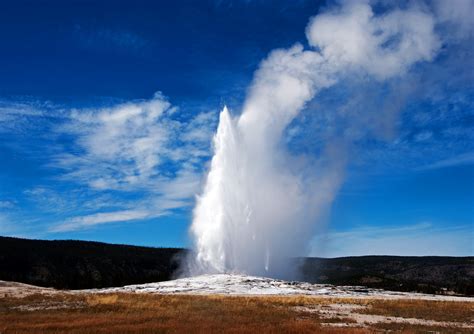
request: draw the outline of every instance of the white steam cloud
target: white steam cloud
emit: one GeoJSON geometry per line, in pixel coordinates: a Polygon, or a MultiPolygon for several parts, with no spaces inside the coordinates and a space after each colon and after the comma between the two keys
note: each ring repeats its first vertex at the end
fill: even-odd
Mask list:
{"type": "Polygon", "coordinates": [[[307,27],[306,34],[311,49],[307,50],[299,43],[290,48],[274,50],[262,63],[256,73],[240,116],[233,117],[226,108],[222,111],[218,129],[214,139],[214,155],[202,195],[198,197],[191,230],[195,248],[195,258],[190,265],[191,273],[238,271],[256,275],[281,276],[285,274],[288,258],[304,254],[322,216],[329,207],[342,181],[345,161],[334,143],[328,143],[326,149],[316,162],[294,156],[283,145],[283,132],[304,107],[318,92],[335,84],[349,71],[380,81],[403,75],[417,62],[432,60],[442,44],[435,31],[436,17],[424,7],[413,6],[402,9],[396,8],[377,16],[369,2],[350,2],[312,18],[307,27]]]}

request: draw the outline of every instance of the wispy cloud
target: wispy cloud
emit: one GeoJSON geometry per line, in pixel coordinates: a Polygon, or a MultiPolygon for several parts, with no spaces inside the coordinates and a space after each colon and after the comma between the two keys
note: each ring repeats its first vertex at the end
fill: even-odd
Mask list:
{"type": "Polygon", "coordinates": [[[122,210],[124,211],[106,212],[102,212],[94,214],[78,217],[73,218],[54,226],[50,228],[50,232],[61,232],[72,231],[89,228],[93,226],[102,224],[118,222],[124,222],[133,221],[160,216],[155,212],[151,212],[144,210],[122,210]]]}
{"type": "Polygon", "coordinates": [[[71,121],[64,125],[59,131],[74,137],[71,149],[55,156],[49,166],[63,170],[62,178],[67,180],[85,184],[91,188],[99,190],[118,190],[127,191],[145,189],[159,191],[156,186],[160,185],[166,188],[166,184],[175,182],[175,179],[185,178],[193,184],[195,183],[194,177],[200,177],[196,173],[201,167],[202,159],[208,156],[210,140],[215,123],[210,113],[200,114],[188,121],[181,121],[173,117],[177,110],[161,94],[157,94],[150,100],[125,103],[114,107],[95,110],[74,110],[71,115],[71,121]]]}
{"type": "Polygon", "coordinates": [[[434,255],[461,256],[468,256],[474,254],[473,244],[474,232],[472,224],[440,227],[428,222],[423,222],[417,224],[409,225],[378,227],[358,227],[343,231],[331,231],[313,240],[312,256],[319,256],[335,257],[346,256],[381,255],[398,255],[411,256],[434,255]]]}
{"type": "Polygon", "coordinates": [[[42,101],[25,98],[20,98],[16,100],[0,99],[0,134],[5,133],[28,134],[28,132],[38,126],[38,120],[47,121],[51,114],[56,118],[60,118],[64,117],[64,110],[61,108],[48,101],[42,101]]]}
{"type": "Polygon", "coordinates": [[[185,121],[179,119],[179,111],[168,102],[159,92],[150,100],[128,102],[111,107],[94,110],[74,110],[71,114],[71,120],[58,131],[74,136],[71,149],[53,157],[49,166],[62,170],[61,180],[82,184],[92,191],[101,192],[127,193],[134,192],[135,199],[128,202],[129,206],[147,209],[122,210],[101,212],[75,217],[52,228],[56,232],[88,228],[95,225],[113,222],[152,218],[164,215],[176,209],[190,206],[199,188],[203,161],[207,158],[215,121],[212,113],[201,113],[185,121]]]}
{"type": "MultiPolygon", "coordinates": [[[[49,232],[62,232],[90,228],[95,225],[141,219],[155,218],[192,205],[200,184],[205,163],[210,152],[210,143],[216,123],[216,113],[208,111],[193,114],[186,110],[185,115],[159,92],[150,99],[130,101],[99,108],[75,109],[54,108],[50,103],[42,108],[40,103],[9,103],[4,101],[0,106],[0,127],[6,134],[22,132],[22,136],[32,135],[32,124],[48,129],[49,138],[35,137],[34,144],[43,147],[41,159],[42,168],[50,173],[48,180],[38,180],[38,184],[25,190],[20,195],[42,213],[52,213],[56,223],[50,224],[49,232]]],[[[30,148],[17,144],[15,150],[19,153],[30,148]]],[[[0,208],[8,208],[10,203],[2,200],[0,208]]],[[[24,151],[31,158],[33,153],[24,151]]]]}
{"type": "Polygon", "coordinates": [[[441,160],[437,162],[418,168],[419,171],[438,169],[463,165],[470,165],[474,164],[474,152],[463,154],[447,159],[441,160]]]}
{"type": "Polygon", "coordinates": [[[34,234],[30,226],[20,226],[10,214],[4,212],[0,212],[0,235],[5,236],[19,237],[30,238],[34,236],[34,234]]]}
{"type": "Polygon", "coordinates": [[[15,207],[15,203],[13,201],[5,200],[0,200],[0,209],[10,209],[15,207]]]}

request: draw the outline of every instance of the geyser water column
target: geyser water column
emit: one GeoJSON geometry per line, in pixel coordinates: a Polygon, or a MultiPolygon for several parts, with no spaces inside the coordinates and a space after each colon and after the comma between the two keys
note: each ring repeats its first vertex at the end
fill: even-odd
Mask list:
{"type": "MultiPolygon", "coordinates": [[[[434,18],[421,7],[396,8],[379,16],[374,14],[370,5],[362,1],[348,2],[341,6],[312,18],[307,28],[308,44],[315,48],[307,51],[299,43],[288,49],[276,49],[262,62],[255,75],[242,111],[239,116],[232,117],[226,107],[221,113],[218,129],[214,139],[214,154],[203,192],[197,199],[191,231],[194,242],[195,259],[189,265],[192,274],[224,272],[236,272],[268,276],[284,276],[287,271],[287,259],[305,254],[320,214],[329,206],[341,182],[345,157],[328,148],[320,158],[325,162],[324,167],[316,168],[312,165],[295,159],[282,142],[284,131],[305,105],[319,90],[332,86],[348,72],[379,82],[395,76],[401,77],[415,62],[432,59],[441,45],[434,31],[434,18]]],[[[328,142],[329,148],[335,144],[328,142]]]]}
{"type": "MultiPolygon", "coordinates": [[[[291,49],[276,51],[263,63],[255,78],[254,83],[241,115],[233,119],[226,107],[221,113],[218,129],[214,139],[214,155],[203,193],[197,200],[191,232],[195,241],[196,261],[196,272],[242,272],[258,275],[282,276],[287,269],[286,262],[290,257],[302,254],[312,235],[313,225],[318,206],[313,187],[306,187],[312,182],[304,179],[304,173],[291,163],[292,157],[280,143],[283,132],[307,100],[313,96],[318,83],[301,71],[300,64],[312,62],[315,67],[321,60],[319,54],[305,51],[298,45],[291,49]],[[281,71],[276,70],[275,65],[281,61],[281,57],[289,57],[281,71]]],[[[328,195],[325,199],[332,199],[332,189],[326,189],[328,195]]],[[[319,86],[329,80],[320,80],[319,86]]]]}
{"type": "Polygon", "coordinates": [[[262,152],[258,142],[253,145],[248,140],[239,120],[231,117],[228,110],[224,108],[220,115],[219,127],[214,140],[215,152],[203,194],[199,199],[195,209],[192,230],[196,243],[198,272],[239,272],[258,275],[281,275],[283,260],[301,250],[297,242],[304,230],[297,223],[304,218],[304,195],[301,188],[301,180],[281,167],[281,162],[269,152],[262,152]]]}

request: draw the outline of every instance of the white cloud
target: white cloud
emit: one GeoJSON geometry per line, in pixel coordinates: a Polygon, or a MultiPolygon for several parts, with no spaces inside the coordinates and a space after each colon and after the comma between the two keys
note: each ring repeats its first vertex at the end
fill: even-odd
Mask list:
{"type": "Polygon", "coordinates": [[[58,130],[74,137],[73,148],[55,156],[50,166],[64,171],[60,177],[64,180],[81,184],[92,192],[114,191],[120,199],[120,193],[129,192],[139,193],[138,197],[121,204],[123,210],[113,211],[101,211],[74,217],[52,228],[51,232],[61,232],[89,228],[94,225],[156,217],[167,214],[172,210],[192,205],[194,196],[199,189],[203,159],[208,156],[210,143],[216,121],[212,112],[201,113],[186,121],[180,120],[178,111],[158,92],[152,99],[143,101],[134,101],[107,108],[91,110],[73,110],[69,122],[58,130]]]}
{"type": "MultiPolygon", "coordinates": [[[[69,230],[82,229],[109,222],[130,220],[134,217],[148,218],[170,213],[174,209],[191,206],[201,181],[203,166],[210,152],[211,140],[217,120],[215,112],[207,111],[194,114],[189,110],[182,112],[171,104],[161,93],[156,93],[151,99],[130,101],[108,107],[81,109],[65,109],[47,102],[35,101],[15,101],[0,100],[0,132],[24,136],[24,142],[6,142],[1,144],[14,145],[15,151],[30,155],[37,154],[38,150],[29,151],[32,143],[40,149],[42,166],[52,170],[53,181],[39,182],[23,192],[24,198],[34,209],[51,214],[47,221],[66,219],[52,227],[51,231],[59,232],[69,230]],[[34,135],[36,140],[29,140],[34,135]]],[[[13,204],[8,201],[0,201],[0,209],[8,209],[13,204]]]]}
{"type": "Polygon", "coordinates": [[[147,210],[122,210],[124,211],[106,212],[102,212],[84,216],[78,217],[73,218],[68,220],[63,223],[56,225],[50,228],[50,232],[62,232],[79,230],[89,228],[93,226],[102,224],[118,222],[125,222],[156,217],[160,215],[159,213],[146,211],[147,210]]]}
{"type": "Polygon", "coordinates": [[[51,165],[66,170],[64,178],[86,184],[90,187],[99,190],[124,190],[147,189],[164,180],[172,181],[175,176],[169,176],[169,166],[176,169],[173,173],[179,174],[184,167],[188,173],[196,168],[201,158],[207,156],[214,124],[211,113],[198,114],[195,118],[187,122],[178,121],[171,116],[177,111],[159,92],[151,100],[125,103],[114,107],[95,110],[76,110],[72,112],[71,121],[60,130],[75,136],[75,153],[68,152],[57,155],[51,165]],[[168,164],[167,168],[161,167],[168,164]]]}
{"type": "Polygon", "coordinates": [[[82,181],[87,182],[89,186],[101,189],[117,188],[123,185],[139,184],[153,175],[165,148],[166,142],[170,136],[170,130],[173,126],[173,122],[161,121],[162,115],[170,108],[170,104],[160,96],[156,96],[153,100],[135,103],[127,103],[111,108],[89,111],[77,110],[72,112],[72,121],[65,129],[76,135],[76,143],[79,149],[79,153],[59,156],[57,162],[60,166],[72,170],[73,177],[82,176],[82,181]]]}

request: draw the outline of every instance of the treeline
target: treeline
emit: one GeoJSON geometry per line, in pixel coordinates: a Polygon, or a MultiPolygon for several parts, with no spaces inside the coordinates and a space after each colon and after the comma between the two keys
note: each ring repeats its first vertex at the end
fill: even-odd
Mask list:
{"type": "Polygon", "coordinates": [[[315,258],[303,258],[299,260],[303,280],[315,283],[323,283],[339,285],[358,285],[395,291],[418,292],[434,294],[449,294],[474,295],[474,257],[452,257],[430,256],[417,257],[397,256],[362,256],[360,257],[346,257],[329,259],[315,258]]]}
{"type": "Polygon", "coordinates": [[[66,240],[57,240],[53,241],[20,239],[18,238],[0,237],[0,280],[14,281],[47,287],[54,287],[60,289],[81,289],[110,287],[170,280],[178,267],[179,257],[184,254],[184,249],[168,248],[156,248],[109,244],[97,242],[66,240]]]}
{"type": "MultiPolygon", "coordinates": [[[[48,287],[63,289],[82,289],[120,286],[170,280],[179,269],[180,260],[187,254],[188,250],[176,248],[156,248],[109,244],[96,242],[65,240],[50,241],[0,237],[0,280],[13,281],[48,287]]],[[[362,256],[327,259],[317,258],[301,258],[296,260],[301,272],[301,280],[308,282],[341,285],[358,285],[396,291],[410,291],[428,293],[474,295],[474,257],[409,257],[387,256],[362,256]]]]}

